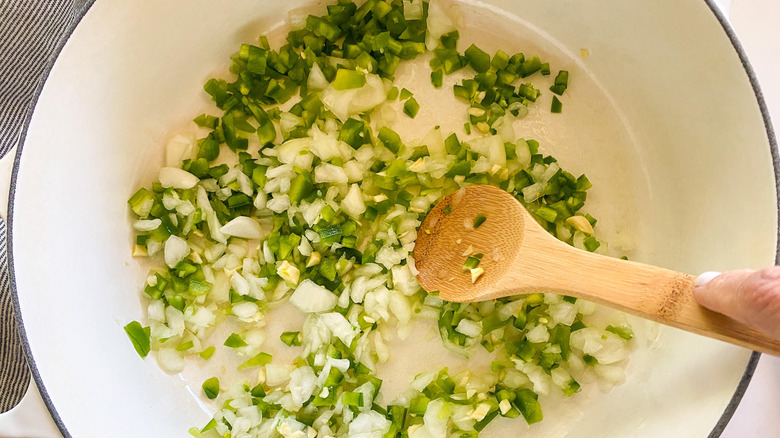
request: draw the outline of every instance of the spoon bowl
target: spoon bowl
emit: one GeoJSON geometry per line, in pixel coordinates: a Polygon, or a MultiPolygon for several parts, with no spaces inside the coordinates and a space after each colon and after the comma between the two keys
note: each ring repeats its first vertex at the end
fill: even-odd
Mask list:
{"type": "Polygon", "coordinates": [[[521,294],[549,292],[585,299],[664,324],[774,355],[780,355],[780,342],[726,316],[707,310],[695,301],[693,295],[695,276],[645,264],[609,257],[578,249],[556,239],[543,228],[518,200],[500,188],[486,185],[464,187],[447,197],[434,207],[422,223],[415,245],[414,256],[419,284],[429,292],[437,291],[441,299],[458,302],[482,301],[521,294]],[[478,271],[466,269],[464,265],[468,256],[479,258],[478,271]],[[480,225],[475,219],[484,215],[480,225]]]}
{"type": "Polygon", "coordinates": [[[418,281],[425,290],[439,292],[441,298],[449,301],[464,302],[490,298],[491,293],[497,292],[498,283],[505,277],[514,260],[519,254],[523,245],[526,221],[534,219],[519,202],[508,202],[507,197],[514,201],[510,194],[495,187],[479,185],[461,189],[446,197],[431,210],[422,225],[415,244],[414,257],[419,274],[418,281]],[[466,257],[475,254],[484,254],[479,264],[485,271],[476,282],[472,282],[470,273],[462,270],[466,257]],[[482,224],[474,228],[475,217],[480,214],[487,217],[482,224]]]}

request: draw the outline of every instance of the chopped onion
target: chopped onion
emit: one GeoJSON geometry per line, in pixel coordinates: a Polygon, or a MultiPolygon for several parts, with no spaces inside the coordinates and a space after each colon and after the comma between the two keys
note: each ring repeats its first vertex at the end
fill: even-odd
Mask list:
{"type": "Polygon", "coordinates": [[[314,182],[318,184],[323,183],[330,183],[345,184],[349,181],[347,175],[341,167],[328,163],[323,163],[315,168],[314,173],[314,182]]]}
{"type": "Polygon", "coordinates": [[[165,263],[171,268],[173,268],[186,257],[190,252],[190,248],[187,242],[183,239],[177,236],[172,235],[166,240],[164,248],[164,255],[165,263]]]}
{"type": "Polygon", "coordinates": [[[475,151],[485,156],[489,161],[490,165],[498,164],[503,167],[506,166],[506,151],[504,146],[504,142],[500,136],[496,135],[491,135],[491,136],[474,139],[469,142],[469,146],[475,151]]]}
{"type": "Polygon", "coordinates": [[[351,344],[357,334],[357,330],[339,313],[332,312],[320,315],[320,319],[323,323],[330,331],[331,333],[347,345],[351,344]]]}
{"type": "Polygon", "coordinates": [[[193,138],[180,135],[176,135],[167,143],[166,150],[166,166],[174,168],[178,168],[184,160],[192,158],[195,147],[193,138]]]}
{"type": "Polygon", "coordinates": [[[189,189],[194,187],[198,183],[199,179],[194,175],[182,169],[173,167],[164,167],[161,168],[158,176],[160,184],[164,187],[171,187],[179,189],[189,189]]]}
{"type": "Polygon", "coordinates": [[[424,427],[431,438],[446,438],[449,415],[446,414],[448,406],[449,404],[444,399],[438,398],[430,402],[429,401],[424,417],[424,427]]]}
{"type": "Polygon", "coordinates": [[[357,184],[352,184],[349,191],[342,202],[342,208],[352,217],[356,218],[365,212],[366,208],[362,198],[362,192],[357,184]]]}
{"type": "Polygon", "coordinates": [[[288,283],[294,285],[298,284],[300,276],[300,270],[295,266],[291,264],[286,260],[283,260],[277,267],[276,271],[279,276],[288,283]]]}
{"type": "Polygon", "coordinates": [[[293,402],[297,408],[302,407],[307,400],[312,396],[316,386],[316,376],[312,368],[308,366],[304,366],[294,370],[290,374],[290,380],[289,387],[293,402]]]}
{"type": "Polygon", "coordinates": [[[231,310],[234,315],[240,318],[244,319],[248,319],[253,317],[260,310],[256,303],[250,302],[243,302],[233,305],[231,310]]]}
{"type": "Polygon", "coordinates": [[[444,7],[440,4],[440,0],[430,0],[428,9],[427,26],[426,47],[430,50],[436,49],[439,44],[439,40],[441,36],[456,29],[455,25],[452,20],[445,11],[444,7]]]}
{"type": "Polygon", "coordinates": [[[374,74],[366,74],[366,83],[361,88],[341,90],[336,90],[331,83],[321,92],[321,99],[325,106],[329,110],[343,122],[347,120],[351,115],[358,114],[370,110],[386,101],[386,92],[381,78],[374,74]]]}
{"type": "Polygon", "coordinates": [[[262,229],[257,221],[247,216],[238,216],[220,228],[220,232],[229,236],[233,236],[245,239],[260,239],[262,236],[262,229]]]}
{"type": "Polygon", "coordinates": [[[271,363],[265,365],[266,384],[270,386],[277,386],[283,383],[288,381],[293,370],[293,367],[290,365],[282,365],[271,363]]]}
{"type": "Polygon", "coordinates": [[[481,321],[474,321],[464,318],[458,324],[454,330],[458,332],[470,337],[476,337],[482,333],[482,325],[481,321]]]}
{"type": "Polygon", "coordinates": [[[349,423],[348,432],[348,437],[365,438],[384,437],[391,427],[391,422],[384,416],[378,412],[371,410],[361,413],[349,423]]]}
{"type": "Polygon", "coordinates": [[[336,305],[338,297],[330,291],[308,279],[306,279],[301,282],[293,293],[290,298],[290,302],[302,311],[306,313],[315,313],[329,311],[333,309],[336,305]]]}
{"type": "Polygon", "coordinates": [[[543,325],[538,325],[526,333],[526,338],[529,342],[536,343],[540,343],[549,341],[550,334],[546,327],[543,325]]]}
{"type": "Polygon", "coordinates": [[[314,62],[308,77],[307,81],[307,85],[310,90],[317,91],[325,89],[329,84],[317,62],[314,62]]]}
{"type": "Polygon", "coordinates": [[[146,232],[154,230],[160,227],[162,221],[158,218],[154,219],[148,220],[140,220],[133,222],[133,226],[137,231],[142,232],[146,232]]]}
{"type": "Polygon", "coordinates": [[[277,213],[281,213],[287,210],[291,205],[289,197],[286,193],[282,195],[277,195],[267,202],[266,207],[271,210],[277,213]]]}
{"type": "Polygon", "coordinates": [[[183,370],[185,365],[184,360],[180,352],[176,351],[174,348],[162,347],[157,351],[157,360],[161,368],[169,372],[177,373],[183,370]]]}

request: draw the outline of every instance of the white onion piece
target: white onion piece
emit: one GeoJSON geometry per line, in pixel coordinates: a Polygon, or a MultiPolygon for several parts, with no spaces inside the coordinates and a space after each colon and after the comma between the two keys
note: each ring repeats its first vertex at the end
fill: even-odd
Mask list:
{"type": "Polygon", "coordinates": [[[455,25],[438,1],[432,0],[429,4],[427,22],[427,27],[426,46],[429,50],[433,50],[437,48],[441,36],[456,29],[455,25]]]}
{"type": "Polygon", "coordinates": [[[294,285],[298,284],[300,277],[300,270],[296,266],[289,263],[288,261],[284,260],[278,265],[276,270],[278,275],[284,280],[288,283],[294,285]]]}
{"type": "Polygon", "coordinates": [[[357,114],[365,112],[383,103],[387,100],[387,92],[381,78],[374,74],[366,74],[366,84],[358,92],[350,103],[349,108],[351,114],[357,114]]]}
{"type": "Polygon", "coordinates": [[[322,91],[321,95],[321,99],[326,108],[339,118],[343,122],[352,115],[368,111],[385,102],[387,98],[386,91],[382,80],[379,76],[372,74],[366,74],[366,84],[361,88],[342,90],[336,90],[331,84],[322,91]]]}
{"type": "Polygon", "coordinates": [[[166,241],[164,247],[164,255],[165,263],[171,268],[173,268],[186,257],[190,252],[190,247],[186,241],[177,236],[170,236],[166,241]]]}
{"type": "Polygon", "coordinates": [[[269,168],[266,173],[266,177],[269,179],[272,179],[285,176],[289,178],[291,177],[295,177],[296,173],[294,169],[292,164],[285,164],[280,166],[269,168]]]}
{"type": "Polygon", "coordinates": [[[422,143],[427,146],[430,157],[436,160],[441,160],[446,159],[447,154],[442,134],[440,128],[434,128],[423,138],[422,143]]]}
{"type": "Polygon", "coordinates": [[[177,167],[181,165],[184,160],[192,158],[194,149],[195,151],[193,138],[189,138],[182,135],[176,135],[166,144],[166,166],[173,167],[177,167]]]}
{"type": "Polygon", "coordinates": [[[309,257],[312,254],[313,250],[308,240],[304,237],[302,237],[299,245],[297,248],[301,255],[305,257],[309,257]]]}
{"type": "Polygon", "coordinates": [[[172,331],[172,333],[179,336],[183,334],[185,327],[184,320],[184,316],[182,312],[172,306],[167,306],[165,309],[166,323],[172,331]]]}
{"type": "Polygon", "coordinates": [[[577,309],[575,305],[565,301],[560,301],[562,302],[549,306],[548,312],[553,322],[571,326],[576,318],[577,314],[577,309]]]}
{"type": "Polygon", "coordinates": [[[290,375],[290,380],[289,387],[293,402],[299,409],[310,398],[314,391],[316,384],[316,376],[312,368],[308,366],[304,366],[294,370],[290,375]]]}
{"type": "Polygon", "coordinates": [[[266,207],[271,210],[277,213],[280,213],[288,209],[291,205],[289,197],[286,193],[282,195],[276,195],[266,203],[266,207]]]}
{"type": "Polygon", "coordinates": [[[282,133],[288,133],[293,130],[296,126],[304,124],[301,118],[291,113],[287,112],[282,112],[280,116],[279,125],[282,133]]]}
{"type": "Polygon", "coordinates": [[[352,218],[357,218],[367,210],[362,198],[362,192],[357,184],[352,184],[348,193],[344,198],[341,205],[345,212],[347,212],[352,218]]]}
{"type": "Polygon", "coordinates": [[[262,190],[258,190],[257,196],[256,197],[253,203],[254,206],[259,210],[265,209],[267,204],[268,199],[268,195],[262,190]]]}
{"type": "Polygon", "coordinates": [[[285,382],[289,379],[293,369],[292,365],[280,365],[272,363],[265,365],[266,379],[266,384],[270,386],[276,386],[281,384],[285,382]]]}
{"type": "Polygon", "coordinates": [[[226,235],[252,240],[253,239],[260,239],[262,236],[262,229],[257,221],[247,216],[240,216],[235,218],[220,228],[220,232],[226,235]]]}
{"type": "Polygon", "coordinates": [[[417,375],[413,381],[408,385],[413,389],[422,392],[425,388],[437,378],[437,373],[433,372],[425,372],[417,375]]]}
{"type": "Polygon", "coordinates": [[[349,182],[354,182],[363,180],[364,171],[362,166],[355,160],[351,160],[344,164],[343,169],[347,176],[349,182]]]}
{"type": "Polygon", "coordinates": [[[317,62],[315,62],[309,74],[307,81],[307,85],[310,90],[317,91],[325,89],[329,84],[317,62]]]}
{"type": "Polygon", "coordinates": [[[341,167],[328,163],[323,163],[315,168],[314,173],[314,182],[318,184],[323,183],[330,183],[345,184],[349,181],[347,175],[341,167]]]}
{"type": "Polygon", "coordinates": [[[451,206],[453,210],[454,210],[463,198],[465,195],[465,189],[462,188],[453,193],[452,197],[451,206]]]}
{"type": "Polygon", "coordinates": [[[330,330],[333,335],[343,341],[347,345],[351,345],[352,342],[357,334],[357,330],[348,322],[344,316],[339,313],[334,312],[321,315],[320,318],[321,322],[330,330]]]}
{"type": "Polygon", "coordinates": [[[290,298],[290,303],[296,306],[302,311],[306,313],[314,313],[328,311],[332,310],[337,304],[338,297],[330,291],[308,279],[300,283],[290,298]]]}
{"type": "Polygon", "coordinates": [[[257,304],[253,302],[243,302],[234,305],[231,310],[234,315],[240,318],[244,319],[248,319],[253,317],[259,310],[259,308],[257,304]]]}
{"type": "Polygon", "coordinates": [[[539,325],[528,331],[526,335],[526,339],[530,342],[535,343],[540,343],[549,341],[550,333],[544,325],[539,325]]]}
{"type": "Polygon", "coordinates": [[[159,176],[159,181],[162,186],[167,188],[171,187],[179,189],[189,189],[195,186],[199,180],[196,176],[182,169],[174,167],[164,167],[160,169],[159,176]]]}
{"type": "Polygon", "coordinates": [[[391,422],[384,416],[377,412],[369,409],[368,411],[360,413],[356,418],[349,423],[348,430],[348,436],[353,437],[381,437],[385,435],[391,426],[391,422]]]}
{"type": "Polygon", "coordinates": [[[349,105],[357,92],[357,89],[339,90],[335,90],[332,85],[330,85],[321,92],[321,99],[326,108],[339,118],[342,122],[347,120],[350,115],[349,105]]]}
{"type": "Polygon", "coordinates": [[[572,347],[583,352],[585,354],[594,355],[603,348],[602,332],[594,327],[586,327],[571,333],[570,342],[572,347]]]}
{"type": "Polygon", "coordinates": [[[157,359],[160,366],[166,371],[178,373],[184,369],[184,360],[181,353],[172,348],[165,347],[158,350],[157,359]]]}
{"type": "Polygon", "coordinates": [[[166,322],[165,313],[165,303],[161,300],[152,300],[148,307],[147,314],[150,320],[158,321],[164,323],[166,322]]]}
{"type": "Polygon", "coordinates": [[[206,215],[207,222],[210,233],[213,239],[224,244],[227,243],[226,237],[219,231],[221,225],[209,201],[208,195],[203,187],[198,186],[197,193],[197,199],[198,207],[203,210],[206,215]]]}
{"type": "Polygon", "coordinates": [[[540,183],[535,183],[522,189],[522,193],[525,201],[529,203],[534,201],[539,198],[544,188],[544,186],[540,183]]]}
{"type": "Polygon", "coordinates": [[[486,157],[489,161],[490,165],[497,164],[501,166],[506,166],[506,151],[504,146],[504,142],[500,136],[495,135],[470,140],[468,143],[472,150],[486,157]]]}
{"type": "Polygon", "coordinates": [[[158,228],[162,223],[158,217],[157,219],[145,220],[140,220],[133,222],[133,226],[137,231],[141,232],[145,232],[154,230],[158,228]]]}
{"type": "Polygon", "coordinates": [[[248,281],[240,274],[238,272],[234,272],[231,277],[230,282],[231,286],[238,294],[243,296],[248,294],[250,290],[250,286],[248,281]]]}
{"type": "Polygon", "coordinates": [[[389,246],[383,246],[377,253],[376,258],[376,262],[384,266],[385,268],[390,269],[394,266],[400,264],[401,261],[406,257],[407,251],[402,248],[396,250],[389,246]]]}
{"type": "Polygon", "coordinates": [[[419,285],[415,277],[416,273],[411,272],[412,265],[410,264],[409,257],[407,257],[407,265],[399,265],[393,266],[391,270],[392,274],[394,289],[402,293],[407,296],[411,296],[418,291],[419,285]]]}
{"type": "Polygon", "coordinates": [[[286,141],[281,145],[276,148],[278,154],[278,158],[281,163],[288,164],[295,163],[301,154],[302,151],[307,151],[311,149],[311,138],[307,137],[300,138],[297,138],[286,141]]]}
{"type": "Polygon", "coordinates": [[[321,131],[316,126],[310,130],[311,140],[311,151],[324,162],[336,157],[340,157],[344,159],[349,159],[351,156],[351,147],[348,146],[350,151],[343,152],[335,135],[326,134],[321,131]]]}
{"type": "Polygon", "coordinates": [[[398,320],[400,324],[406,324],[411,320],[412,314],[412,307],[407,298],[401,293],[397,291],[391,291],[390,298],[389,307],[398,320]]]}
{"type": "Polygon", "coordinates": [[[429,402],[424,415],[424,427],[427,431],[430,437],[435,438],[446,438],[449,419],[449,414],[444,412],[447,409],[448,405],[444,399],[440,398],[429,402]]]}
{"type": "Polygon", "coordinates": [[[482,330],[482,326],[481,321],[477,322],[464,318],[458,324],[454,330],[458,332],[470,337],[475,337],[481,334],[482,330]]]}

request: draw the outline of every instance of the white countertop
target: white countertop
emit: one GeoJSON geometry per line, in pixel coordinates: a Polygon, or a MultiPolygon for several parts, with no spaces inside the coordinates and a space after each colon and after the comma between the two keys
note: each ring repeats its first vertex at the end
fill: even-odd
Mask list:
{"type": "MultiPolygon", "coordinates": [[[[780,7],[780,0],[734,0],[730,14],[730,20],[751,62],[760,83],[772,118],[775,122],[776,131],[780,131],[780,101],[780,7]]],[[[763,355],[751,383],[732,420],[723,433],[722,438],[763,437],[778,436],[780,429],[780,358],[763,355]]],[[[0,438],[56,438],[61,437],[35,388],[32,384],[27,395],[20,405],[6,414],[0,414],[0,438]]],[[[5,175],[11,173],[3,171],[11,165],[13,156],[0,160],[0,174],[5,175]]],[[[0,205],[6,206],[7,193],[0,195],[0,205]]],[[[722,0],[717,2],[726,4],[729,0],[722,0]]]]}

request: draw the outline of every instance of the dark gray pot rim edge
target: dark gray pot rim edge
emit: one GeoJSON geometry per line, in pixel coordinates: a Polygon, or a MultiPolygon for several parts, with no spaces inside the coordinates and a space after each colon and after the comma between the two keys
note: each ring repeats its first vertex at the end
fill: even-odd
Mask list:
{"type": "MultiPolygon", "coordinates": [[[[8,255],[13,303],[21,342],[34,380],[45,404],[58,428],[64,437],[72,437],[54,405],[46,389],[32,353],[25,329],[20,309],[14,268],[13,247],[13,216],[18,172],[25,139],[34,110],[45,83],[62,49],[80,22],[96,0],[87,0],[83,8],[78,12],[77,17],[65,32],[64,37],[57,47],[43,74],[43,79],[35,92],[31,107],[27,114],[21,131],[12,172],[9,194],[8,215],[8,255]]],[[[780,158],[778,151],[777,142],[763,94],[754,71],[743,48],[730,24],[713,0],[703,0],[715,16],[728,37],[740,60],[751,84],[763,119],[772,157],[775,176],[775,188],[778,195],[777,206],[780,213],[780,158]]],[[[731,399],[720,418],[707,438],[716,438],[720,436],[731,419],[745,393],[755,371],[761,354],[753,351],[749,360],[744,373],[731,399]]],[[[780,263],[780,236],[776,252],[775,263],[780,263]]],[[[777,231],[780,233],[780,223],[777,231]]]]}

